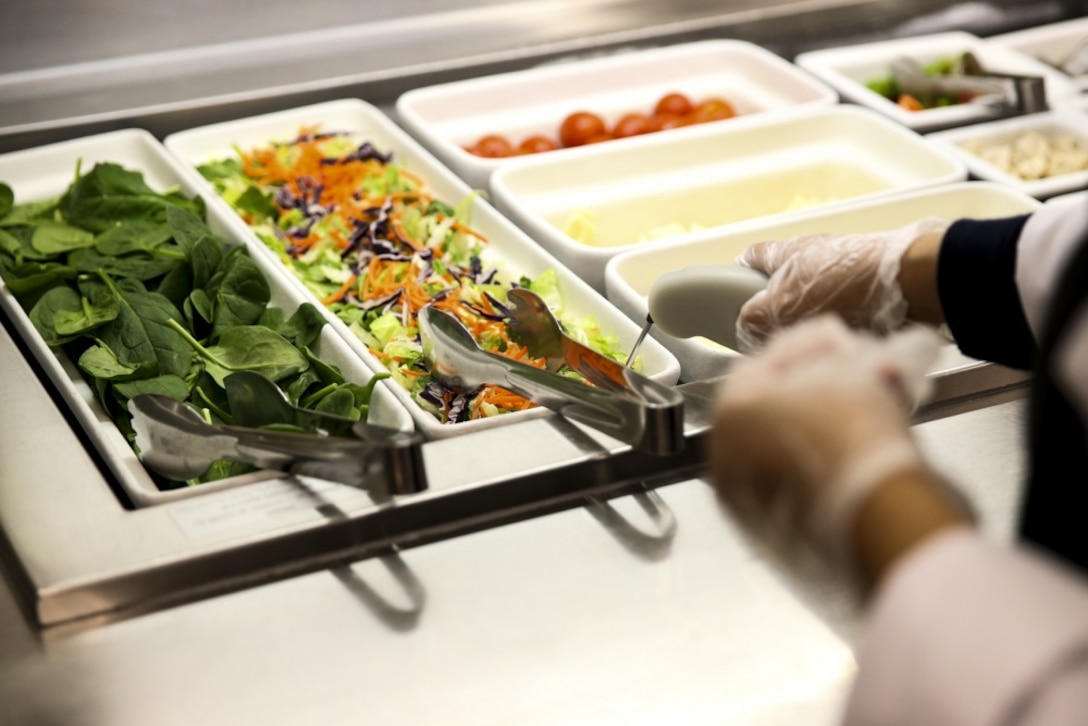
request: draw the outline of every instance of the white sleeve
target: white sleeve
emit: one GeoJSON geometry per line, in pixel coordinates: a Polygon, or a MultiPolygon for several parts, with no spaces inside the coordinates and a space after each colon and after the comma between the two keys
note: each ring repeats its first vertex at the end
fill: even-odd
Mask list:
{"type": "Polygon", "coordinates": [[[1024,312],[1036,341],[1040,339],[1041,329],[1049,307],[1050,300],[1068,260],[1088,233],[1088,204],[1054,205],[1044,207],[1031,215],[1022,229],[1017,247],[1015,279],[1024,312]]]}
{"type": "Polygon", "coordinates": [[[935,537],[898,564],[875,599],[858,654],[859,672],[846,712],[845,726],[1062,726],[1088,723],[1088,651],[1088,583],[1081,575],[1027,550],[996,544],[969,530],[960,530],[935,537]]]}
{"type": "MultiPolygon", "coordinates": [[[[1070,258],[1088,236],[1088,204],[1047,206],[1032,215],[1024,225],[1017,248],[1016,282],[1025,314],[1036,340],[1040,339],[1050,302],[1070,258]]],[[[1088,421],[1088,310],[1081,310],[1070,323],[1056,352],[1054,366],[1049,372],[1084,421],[1088,421]]]]}

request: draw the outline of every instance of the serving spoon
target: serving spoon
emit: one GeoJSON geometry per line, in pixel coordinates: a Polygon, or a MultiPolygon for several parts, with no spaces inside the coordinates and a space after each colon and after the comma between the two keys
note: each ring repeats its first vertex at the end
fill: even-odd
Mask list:
{"type": "Polygon", "coordinates": [[[545,302],[536,293],[524,288],[515,288],[507,292],[510,315],[507,325],[515,340],[525,345],[532,356],[546,359],[548,371],[559,371],[564,365],[577,372],[594,385],[607,390],[625,390],[628,386],[624,372],[624,366],[566,335],[545,302]]]}

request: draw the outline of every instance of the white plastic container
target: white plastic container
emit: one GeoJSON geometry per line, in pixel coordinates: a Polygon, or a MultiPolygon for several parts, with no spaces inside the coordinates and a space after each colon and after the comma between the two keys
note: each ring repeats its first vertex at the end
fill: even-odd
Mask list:
{"type": "MultiPolygon", "coordinates": [[[[269,258],[274,260],[302,292],[313,299],[303,286],[260,241],[244,222],[198,173],[195,167],[208,161],[234,156],[234,145],[245,148],[296,137],[301,126],[320,126],[321,130],[352,132],[374,144],[381,152],[393,154],[393,162],[404,166],[423,179],[436,198],[454,205],[473,191],[377,108],[361,100],[345,99],[192,129],[173,134],[164,141],[167,148],[186,165],[193,184],[202,186],[214,204],[226,212],[237,233],[245,236],[269,258]]],[[[641,329],[599,294],[535,244],[483,199],[477,199],[473,208],[472,226],[488,239],[484,256],[515,281],[521,275],[536,276],[550,269],[556,270],[565,309],[575,315],[593,317],[604,331],[615,333],[624,349],[631,349],[641,329]]],[[[549,410],[539,408],[454,424],[443,424],[417,404],[403,387],[393,385],[392,389],[414,418],[417,428],[431,438],[445,438],[552,414],[549,410]]],[[[659,344],[641,347],[643,374],[666,385],[677,382],[680,364],[659,344]]],[[[383,366],[351,330],[326,309],[331,328],[337,329],[355,352],[377,371],[383,366]]]]}
{"type": "Polygon", "coordinates": [[[997,153],[1009,153],[1011,159],[1021,160],[1027,170],[1039,162],[1054,163],[1062,158],[1088,161],[1088,112],[1071,108],[980,123],[930,134],[927,138],[961,157],[971,173],[977,178],[1004,184],[1041,199],[1078,190],[1088,186],[1088,164],[1078,165],[1078,169],[1035,179],[1026,179],[1003,167],[1004,162],[997,161],[997,153]],[[1036,142],[1046,143],[1048,151],[1029,154],[1018,150],[1013,154],[1015,144],[1022,146],[1036,142]],[[1064,151],[1053,148],[1052,141],[1061,138],[1075,143],[1075,151],[1064,151]],[[980,149],[972,150],[975,143],[984,147],[992,157],[980,155],[980,149]]]}
{"type": "Polygon", "coordinates": [[[907,57],[922,64],[971,52],[986,70],[997,73],[1043,76],[1048,103],[1052,106],[1058,106],[1066,99],[1077,94],[1077,90],[1066,75],[1038,60],[1007,46],[993,43],[966,32],[954,31],[944,33],[884,40],[850,46],[809,51],[798,55],[795,60],[797,64],[834,88],[847,100],[873,109],[916,131],[927,132],[993,119],[998,113],[980,104],[968,103],[915,111],[905,109],[866,86],[868,81],[889,75],[891,62],[900,57],[907,57]]]}
{"type": "MultiPolygon", "coordinates": [[[[575,111],[590,111],[601,115],[610,126],[626,113],[637,112],[648,114],[661,96],[673,92],[684,93],[694,102],[714,96],[727,100],[741,117],[807,105],[828,106],[837,102],[837,93],[776,54],[744,40],[709,40],[541,66],[534,68],[406,91],[397,101],[396,112],[400,123],[457,174],[474,187],[486,189],[491,173],[509,160],[478,157],[464,149],[486,134],[500,134],[515,142],[537,133],[556,138],[562,120],[575,111]]],[[[547,154],[565,154],[561,148],[547,154]]]]}
{"type": "MultiPolygon", "coordinates": [[[[1088,41],[1088,18],[1077,18],[988,37],[987,41],[991,44],[1008,48],[1041,61],[1049,65],[1061,67],[1078,47],[1088,41]]],[[[1088,74],[1073,76],[1066,74],[1074,85],[1081,90],[1088,90],[1088,74]]]]}
{"type": "Polygon", "coordinates": [[[496,171],[492,179],[494,203],[534,239],[592,285],[604,290],[604,267],[613,256],[640,246],[666,247],[707,228],[725,228],[768,217],[793,216],[814,207],[876,197],[900,191],[965,180],[968,173],[961,159],[871,110],[849,105],[796,110],[765,119],[738,119],[735,123],[693,128],[683,135],[656,134],[637,138],[624,145],[599,144],[552,156],[545,154],[522,158],[496,171]]]}
{"type": "MultiPolygon", "coordinates": [[[[1030,212],[1042,206],[1041,202],[1023,193],[999,184],[984,182],[964,182],[938,188],[921,190],[817,211],[789,219],[766,220],[741,230],[709,232],[665,248],[646,248],[629,251],[611,260],[606,269],[607,296],[635,321],[645,321],[648,312],[647,295],[656,280],[665,273],[692,265],[731,264],[745,248],[760,241],[824,233],[865,233],[896,228],[925,217],[934,216],[952,220],[960,218],[996,218],[1030,212]]],[[[680,360],[683,381],[691,381],[722,375],[740,353],[702,338],[673,338],[652,329],[652,333],[680,360]]],[[[968,361],[950,344],[942,353],[937,365],[940,370],[968,361]]]]}
{"type": "MultiPolygon", "coordinates": [[[[52,198],[62,193],[74,181],[78,162],[85,174],[98,162],[114,162],[130,170],[142,173],[148,185],[161,192],[175,187],[189,197],[205,194],[205,190],[193,181],[189,172],[148,132],[134,129],[118,131],[0,155],[0,179],[14,190],[16,204],[52,198]]],[[[0,279],[0,305],[72,411],[75,418],[125,492],[138,507],[159,504],[282,475],[258,472],[181,489],[160,491],[121,432],[103,410],[72,360],[48,347],[13,294],[0,279]]],[[[364,385],[373,378],[373,369],[365,364],[330,326],[325,326],[313,350],[320,358],[339,367],[347,380],[364,385]]],[[[405,431],[414,430],[412,419],[384,380],[374,388],[368,422],[405,431]]],[[[271,305],[290,315],[307,299],[265,255],[250,254],[272,287],[271,305]]],[[[248,237],[239,233],[231,218],[208,197],[207,223],[213,232],[232,244],[247,245],[248,237]]]]}
{"type": "Polygon", "coordinates": [[[1080,190],[1080,191],[1059,195],[1049,198],[1044,202],[1048,205],[1065,205],[1088,204],[1088,190],[1080,190]]]}

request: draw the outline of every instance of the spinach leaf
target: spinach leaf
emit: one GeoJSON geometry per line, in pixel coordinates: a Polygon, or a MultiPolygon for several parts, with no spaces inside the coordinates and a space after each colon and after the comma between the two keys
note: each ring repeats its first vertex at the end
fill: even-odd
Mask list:
{"type": "Polygon", "coordinates": [[[165,222],[166,206],[173,204],[185,207],[199,213],[203,211],[203,200],[190,200],[180,196],[168,196],[157,193],[145,183],[142,174],[128,170],[115,163],[98,163],[88,174],[78,177],[61,198],[58,207],[69,223],[95,233],[102,232],[114,226],[118,221],[139,220],[165,222]]]}
{"type": "Polygon", "coordinates": [[[279,215],[279,208],[271,195],[267,195],[255,186],[249,186],[237,199],[233,204],[237,209],[262,219],[277,219],[279,215]]]}
{"type": "Polygon", "coordinates": [[[135,219],[120,221],[114,226],[103,231],[96,236],[94,242],[95,249],[101,254],[116,256],[138,251],[146,251],[156,248],[170,240],[172,235],[170,229],[166,224],[144,220],[135,219]]]}
{"type": "Polygon", "coordinates": [[[218,269],[222,264],[224,255],[222,246],[210,237],[206,236],[192,245],[188,252],[187,256],[192,273],[193,281],[193,287],[199,289],[207,287],[218,269]]]}
{"type": "Polygon", "coordinates": [[[54,256],[74,250],[92,246],[95,241],[94,235],[80,228],[57,222],[49,222],[36,226],[31,237],[31,245],[36,251],[48,256],[54,256]]]}
{"type": "Polygon", "coordinates": [[[81,311],[81,296],[76,290],[65,286],[58,286],[47,290],[37,301],[29,311],[28,316],[38,332],[49,347],[66,343],[74,337],[70,334],[63,334],[57,330],[56,323],[58,316],[62,313],[77,314],[81,311]]]}
{"type": "Polygon", "coordinates": [[[38,250],[32,243],[34,228],[27,225],[0,230],[0,249],[14,257],[17,265],[26,260],[36,260],[43,261],[48,260],[53,256],[48,253],[38,250]]]}
{"type": "Polygon", "coordinates": [[[80,272],[87,273],[103,272],[113,277],[137,279],[143,281],[151,280],[163,276],[179,264],[179,260],[164,255],[144,253],[140,252],[128,255],[118,256],[105,255],[92,248],[83,248],[70,253],[67,261],[80,272]]]}
{"type": "Polygon", "coordinates": [[[211,324],[213,315],[213,306],[211,301],[203,289],[198,288],[192,291],[185,303],[185,311],[186,317],[196,329],[199,323],[211,324]]]}
{"type": "Polygon", "coordinates": [[[262,373],[272,380],[277,381],[302,371],[309,367],[309,363],[301,353],[283,337],[265,327],[255,326],[239,326],[228,329],[220,336],[218,344],[208,349],[213,358],[221,365],[233,371],[240,370],[252,370],[262,373]]]}
{"type": "Polygon", "coordinates": [[[88,290],[80,298],[80,309],[75,311],[68,309],[57,311],[54,316],[54,325],[58,334],[65,335],[75,335],[88,333],[99,326],[116,318],[119,313],[119,306],[109,289],[104,286],[88,286],[88,290]]]}
{"type": "Polygon", "coordinates": [[[129,399],[139,394],[150,393],[165,395],[180,401],[185,401],[189,395],[189,389],[185,380],[177,376],[171,375],[163,375],[150,378],[120,382],[116,382],[113,387],[115,393],[123,403],[129,399]]]}
{"type": "Polygon", "coordinates": [[[204,178],[209,180],[224,179],[241,176],[243,171],[240,161],[233,158],[229,158],[197,166],[197,170],[204,178]]]}
{"type": "Polygon", "coordinates": [[[197,243],[212,236],[208,227],[194,211],[183,207],[167,207],[165,211],[165,223],[170,234],[178,245],[188,254],[197,243]]]}
{"type": "Polygon", "coordinates": [[[0,220],[7,216],[12,210],[14,206],[14,193],[10,186],[0,182],[0,220]]]}
{"type": "Polygon", "coordinates": [[[118,304],[119,310],[117,317],[102,328],[100,334],[102,341],[114,351],[121,362],[129,366],[146,367],[159,374],[172,374],[182,377],[188,375],[192,362],[192,351],[185,339],[169,323],[181,319],[181,314],[169,300],[160,294],[146,291],[138,282],[123,280],[115,283],[104,273],[103,278],[110,287],[118,304]]]}
{"type": "Polygon", "coordinates": [[[268,308],[262,315],[258,322],[278,332],[297,346],[301,348],[312,346],[319,336],[321,331],[327,320],[319,309],[311,303],[303,303],[296,310],[289,319],[286,319],[281,308],[268,308]]]}
{"type": "Polygon", "coordinates": [[[193,289],[193,275],[189,265],[179,264],[169,270],[158,284],[156,291],[168,298],[174,305],[180,308],[185,304],[187,298],[193,289]]]}
{"type": "Polygon", "coordinates": [[[334,366],[322,360],[317,356],[307,347],[301,346],[301,350],[324,383],[341,384],[345,382],[342,373],[334,366]]]}
{"type": "Polygon", "coordinates": [[[311,367],[298,375],[292,379],[281,381],[280,385],[286,394],[290,402],[297,405],[302,399],[310,388],[323,382],[315,369],[311,367]]]}
{"type": "Polygon", "coordinates": [[[31,307],[42,292],[75,277],[77,271],[66,265],[50,262],[27,262],[10,266],[0,265],[0,272],[8,288],[17,296],[24,307],[31,307]]]}
{"type": "Polygon", "coordinates": [[[214,298],[213,315],[213,337],[220,335],[231,327],[256,324],[271,299],[271,291],[268,282],[253,260],[245,254],[244,248],[235,248],[226,255],[206,289],[214,298]]]}
{"type": "Polygon", "coordinates": [[[132,365],[122,362],[113,350],[104,344],[100,343],[88,348],[78,359],[78,367],[97,380],[108,380],[128,378],[140,372],[141,365],[132,365]]]}
{"type": "Polygon", "coordinates": [[[349,389],[337,387],[329,393],[318,400],[314,406],[314,410],[359,420],[360,415],[355,406],[354,394],[349,389]]]}
{"type": "Polygon", "coordinates": [[[175,321],[170,324],[205,360],[205,368],[221,386],[228,373],[240,370],[252,370],[262,373],[273,381],[278,381],[305,370],[309,367],[309,363],[303,354],[282,336],[265,327],[256,325],[230,327],[220,337],[217,345],[205,347],[197,341],[175,321]]]}
{"type": "Polygon", "coordinates": [[[31,225],[54,219],[53,214],[59,201],[55,198],[43,201],[22,203],[12,207],[6,215],[0,215],[0,227],[9,227],[31,225]]]}

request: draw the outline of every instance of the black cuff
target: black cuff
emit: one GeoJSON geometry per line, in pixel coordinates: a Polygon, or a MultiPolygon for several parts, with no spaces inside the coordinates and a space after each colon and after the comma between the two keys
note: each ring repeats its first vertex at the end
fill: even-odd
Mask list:
{"type": "Polygon", "coordinates": [[[968,356],[1020,369],[1029,369],[1034,361],[1036,345],[1024,314],[1015,281],[1017,247],[1021,231],[1030,214],[991,220],[960,220],[952,224],[945,233],[938,259],[937,272],[937,287],[946,322],[961,352],[968,356]]]}

